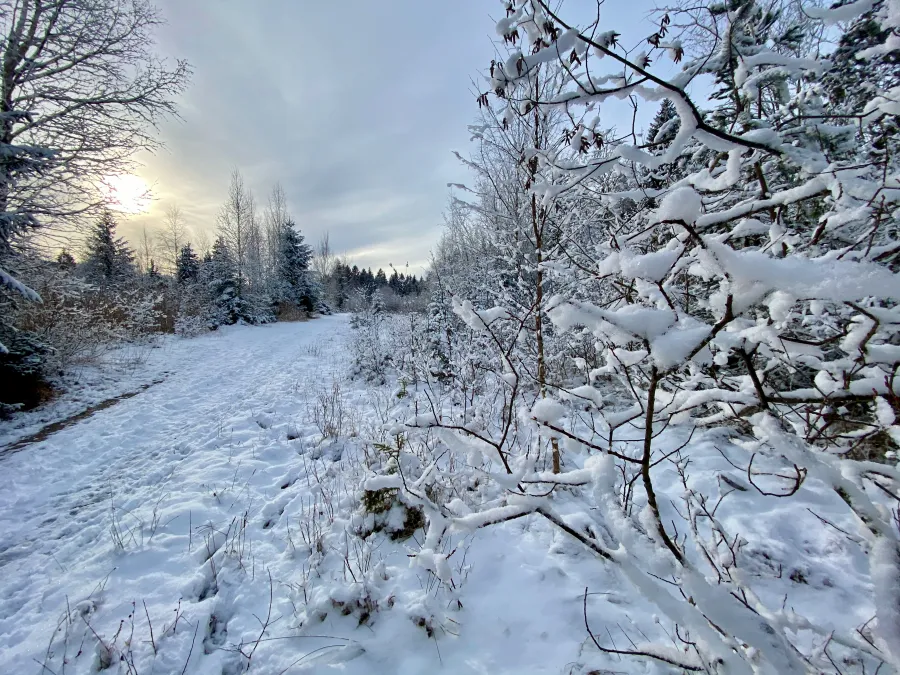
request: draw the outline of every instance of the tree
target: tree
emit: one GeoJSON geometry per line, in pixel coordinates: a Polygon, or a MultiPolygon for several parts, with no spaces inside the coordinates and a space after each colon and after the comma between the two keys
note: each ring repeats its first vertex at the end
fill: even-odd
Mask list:
{"type": "Polygon", "coordinates": [[[321,284],[325,284],[327,280],[331,277],[334,271],[336,261],[336,257],[333,252],[330,245],[330,236],[328,232],[323,232],[316,247],[315,257],[312,262],[312,268],[316,274],[321,284]]]}
{"type": "Polygon", "coordinates": [[[199,276],[200,268],[200,261],[197,255],[193,250],[190,243],[186,243],[181,249],[176,266],[176,279],[178,283],[182,285],[189,284],[196,282],[199,276]]]}
{"type": "MultiPolygon", "coordinates": [[[[14,254],[13,243],[16,238],[40,227],[40,222],[35,213],[28,209],[22,209],[13,198],[16,186],[34,179],[48,169],[53,155],[52,151],[36,146],[15,144],[12,129],[16,123],[31,120],[32,116],[0,101],[0,168],[0,293],[10,292],[33,301],[40,301],[39,296],[5,270],[6,260],[14,254]]],[[[6,353],[7,349],[0,341],[0,354],[6,353]]]]}
{"type": "Polygon", "coordinates": [[[66,272],[70,272],[75,269],[76,265],[75,259],[69,251],[65,248],[60,251],[57,257],[56,262],[60,269],[66,272]]]}
{"type": "Polygon", "coordinates": [[[282,227],[290,218],[288,210],[287,199],[283,188],[280,183],[276,183],[269,196],[263,215],[263,237],[265,244],[265,264],[267,274],[274,278],[280,249],[282,244],[282,227]]]}
{"type": "Polygon", "coordinates": [[[825,95],[832,104],[834,112],[842,116],[835,119],[852,127],[858,139],[869,144],[872,158],[882,158],[882,166],[900,151],[900,128],[895,115],[889,115],[867,124],[860,124],[874,88],[887,92],[896,91],[900,83],[900,48],[893,37],[894,45],[890,49],[892,28],[878,20],[886,10],[884,0],[877,0],[870,9],[854,20],[841,36],[836,50],[830,56],[830,64],[822,82],[825,95]]]}
{"type": "Polygon", "coordinates": [[[111,211],[105,211],[96,223],[93,231],[86,242],[86,254],[83,267],[87,279],[93,283],[106,287],[124,282],[132,278],[135,273],[133,254],[124,239],[116,236],[116,222],[111,211]]]}
{"type": "MultiPolygon", "coordinates": [[[[124,174],[131,170],[134,151],[159,147],[156,127],[163,118],[175,114],[174,100],[185,88],[191,71],[184,60],[170,66],[154,55],[152,33],[162,20],[148,0],[0,0],[0,158],[0,303],[8,302],[12,293],[39,302],[39,296],[4,270],[18,242],[31,231],[60,224],[85,224],[98,215],[105,202],[97,187],[105,176],[124,174]]],[[[0,354],[7,352],[2,336],[13,330],[0,311],[0,354]]],[[[30,367],[37,351],[28,347],[30,367]]]]}
{"type": "Polygon", "coordinates": [[[146,275],[151,284],[156,284],[162,281],[162,276],[154,260],[151,259],[147,269],[146,275]]]}
{"type": "Polygon", "coordinates": [[[313,256],[311,248],[304,241],[304,237],[296,230],[293,221],[287,220],[282,225],[280,233],[280,245],[277,258],[276,277],[277,296],[278,300],[310,312],[314,310],[318,297],[310,273],[309,266],[313,256]]]}
{"type": "Polygon", "coordinates": [[[246,303],[239,293],[240,281],[238,275],[236,262],[225,239],[221,236],[216,239],[208,259],[206,272],[209,297],[211,302],[215,308],[215,312],[212,322],[212,328],[222,324],[229,325],[242,320],[252,322],[246,303]]]}
{"type": "MultiPolygon", "coordinates": [[[[497,114],[473,128],[478,143],[519,141],[507,161],[470,162],[481,179],[463,222],[450,224],[435,271],[467,284],[472,295],[450,299],[456,319],[433,312],[434,321],[463,321],[469,350],[442,350],[459,376],[408,394],[408,450],[393,466],[424,467],[394,478],[385,470],[377,486],[400,489],[406,503],[423,507],[430,526],[420,565],[438,575],[434,558],[447,548],[444,536],[469,523],[539,516],[584,545],[658,606],[670,626],[628,649],[589,633],[598,657],[656,659],[668,670],[699,672],[841,673],[900,668],[896,580],[900,575],[900,534],[896,509],[900,344],[900,227],[896,178],[900,162],[885,131],[900,118],[895,70],[877,60],[896,50],[897,17],[889,2],[847,1],[825,8],[817,3],[741,0],[687,2],[663,14],[644,51],[619,47],[613,26],[575,25],[547,0],[511,0],[496,27],[510,53],[493,63],[479,107],[497,114]],[[802,488],[824,496],[847,517],[846,544],[869,561],[875,619],[833,645],[838,631],[776,600],[745,559],[743,533],[730,531],[715,514],[725,495],[752,509],[754,492],[788,499],[802,488]],[[859,16],[874,23],[841,41],[855,60],[852,114],[830,107],[823,26],[853,24],[859,16]],[[748,482],[719,490],[689,476],[701,447],[690,440],[694,430],[727,425],[734,440],[724,460],[748,482]],[[474,445],[491,456],[492,469],[502,476],[482,502],[498,509],[456,511],[426,495],[474,480],[483,491],[488,470],[462,468],[474,445]],[[668,99],[648,138],[610,133],[600,126],[607,101],[628,98],[638,107],[668,99]],[[708,102],[693,98],[686,87],[701,75],[712,76],[716,88],[708,102]],[[563,118],[533,138],[527,116],[554,112],[563,118]],[[538,87],[552,62],[561,88],[547,96],[538,87]],[[650,63],[667,56],[684,65],[671,79],[650,63]],[[761,476],[791,477],[784,492],[766,491],[761,476]],[[659,442],[675,424],[688,439],[680,448],[659,442]],[[657,491],[674,473],[680,503],[657,491]],[[568,349],[540,348],[543,318],[549,335],[568,349]],[[566,377],[541,378],[541,354],[566,377]],[[561,460],[548,471],[547,450],[556,439],[561,460]],[[848,144],[848,113],[862,142],[848,144]],[[434,427],[443,427],[440,444],[431,452],[434,427]],[[541,303],[541,279],[554,295],[541,303]],[[564,441],[580,464],[571,470],[564,441]],[[474,368],[458,369],[470,353],[474,368]],[[592,351],[574,352],[582,339],[592,351]]],[[[583,618],[590,632],[586,592],[583,618]]]]}
{"type": "Polygon", "coordinates": [[[233,262],[237,284],[235,290],[236,294],[240,297],[248,281],[248,270],[251,251],[258,243],[258,225],[256,221],[254,199],[240,172],[236,168],[231,175],[227,196],[218,216],[219,237],[228,248],[233,262]]]}
{"type": "Polygon", "coordinates": [[[136,261],[140,272],[145,274],[149,270],[150,262],[159,254],[158,237],[154,236],[148,229],[146,225],[142,225],[136,253],[136,261]]]}
{"type": "Polygon", "coordinates": [[[166,209],[161,238],[165,251],[166,265],[172,273],[176,272],[179,258],[189,232],[184,220],[183,212],[176,203],[172,203],[166,209]]]}

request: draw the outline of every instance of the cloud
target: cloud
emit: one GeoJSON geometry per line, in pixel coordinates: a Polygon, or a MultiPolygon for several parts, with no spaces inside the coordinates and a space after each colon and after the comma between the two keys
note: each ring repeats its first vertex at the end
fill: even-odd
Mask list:
{"type": "Polygon", "coordinates": [[[240,169],[262,205],[275,182],[282,183],[297,223],[312,241],[328,230],[333,244],[367,266],[425,262],[438,235],[448,182],[466,181],[466,170],[451,157],[451,150],[467,150],[467,126],[477,111],[469,80],[488,65],[492,56],[490,8],[480,0],[456,0],[452,3],[429,3],[418,0],[395,0],[387,5],[366,0],[346,0],[340,3],[306,3],[278,0],[250,4],[239,0],[162,0],[158,4],[169,23],[160,33],[160,49],[166,56],[189,59],[196,75],[180,106],[182,120],[167,122],[161,131],[168,150],[144,157],[140,175],[152,185],[157,198],[149,213],[132,218],[122,231],[131,232],[160,223],[167,203],[177,202],[194,230],[212,230],[233,167],[240,169]]]}

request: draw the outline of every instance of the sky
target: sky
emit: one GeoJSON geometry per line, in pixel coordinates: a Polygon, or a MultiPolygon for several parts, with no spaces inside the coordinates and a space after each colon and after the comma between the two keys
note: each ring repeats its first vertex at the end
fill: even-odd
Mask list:
{"type": "MultiPolygon", "coordinates": [[[[469,154],[468,126],[477,114],[473,80],[479,80],[494,55],[495,21],[504,6],[495,0],[326,0],[155,0],[168,23],[158,31],[158,50],[164,57],[188,59],[195,75],[179,103],[181,119],[164,123],[160,132],[167,148],[152,155],[140,155],[138,175],[150,185],[154,196],[147,212],[129,217],[120,230],[134,242],[144,226],[151,232],[160,227],[167,207],[176,202],[189,228],[211,238],[232,170],[239,168],[261,207],[277,181],[284,187],[292,215],[303,234],[314,244],[327,231],[334,249],[362,267],[409,266],[411,272],[421,273],[439,236],[450,183],[466,183],[470,176],[451,151],[469,154]]],[[[609,0],[604,9],[620,32],[644,16],[625,0],[609,0]]]]}

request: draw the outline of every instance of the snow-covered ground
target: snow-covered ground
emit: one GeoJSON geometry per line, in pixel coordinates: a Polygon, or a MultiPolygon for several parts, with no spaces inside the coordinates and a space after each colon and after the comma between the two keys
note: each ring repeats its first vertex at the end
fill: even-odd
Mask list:
{"type": "MultiPolygon", "coordinates": [[[[392,673],[583,673],[597,654],[584,629],[585,594],[591,621],[609,646],[623,647],[654,629],[654,607],[593,555],[540,519],[517,519],[452,542],[454,589],[442,588],[419,567],[409,567],[408,554],[418,548],[414,538],[402,543],[379,534],[360,540],[359,494],[370,439],[378,436],[392,392],[348,380],[349,318],[339,315],[306,322],[230,328],[199,338],[166,343],[157,365],[144,369],[142,377],[168,370],[163,382],[0,460],[0,673],[83,673],[200,674],[338,672],[354,675],[392,673]]],[[[759,510],[723,506],[722,518],[748,536],[760,573],[770,575],[772,595],[790,592],[791,600],[848,630],[869,618],[864,561],[854,558],[838,533],[804,528],[807,505],[842,526],[840,504],[812,485],[798,503],[757,497],[759,510]],[[766,546],[767,533],[775,529],[777,545],[766,546]],[[837,601],[843,609],[839,618],[829,606],[837,601]]],[[[725,434],[717,432],[695,441],[698,481],[730,470],[714,446],[725,447],[725,434]]],[[[643,673],[672,672],[656,662],[603,656],[612,672],[643,673]]],[[[681,489],[673,475],[672,497],[681,489]]]]}
{"type": "MultiPolygon", "coordinates": [[[[344,433],[359,433],[370,421],[372,393],[345,380],[348,318],[338,315],[309,322],[234,328],[167,346],[166,380],[0,461],[0,673],[50,672],[93,673],[106,659],[101,641],[112,654],[112,672],[171,673],[196,673],[240,672],[250,652],[253,673],[295,672],[346,661],[345,672],[424,673],[443,665],[447,672],[560,672],[560,654],[574,653],[584,636],[569,629],[579,617],[581,576],[599,568],[586,556],[547,556],[550,538],[515,527],[497,531],[489,546],[472,547],[463,567],[480,570],[464,587],[455,621],[432,629],[416,625],[413,608],[436,596],[407,567],[405,546],[387,540],[373,558],[386,564],[373,591],[384,610],[361,625],[358,614],[346,615],[337,607],[310,631],[297,628],[307,570],[301,532],[311,504],[322,504],[320,483],[339,483],[347,463],[309,457],[322,437],[314,419],[316,402],[337,384],[344,402],[344,433]],[[529,584],[554,590],[537,596],[517,591],[529,584]],[[270,618],[264,640],[255,645],[268,614],[270,618]],[[445,630],[462,634],[456,641],[445,630]]],[[[330,595],[339,594],[340,577],[322,584],[330,595]]],[[[353,569],[342,575],[351,589],[353,569]]],[[[353,442],[348,440],[345,455],[352,456],[353,442]]]]}
{"type": "Polygon", "coordinates": [[[181,367],[184,359],[196,358],[196,348],[193,342],[169,335],[154,338],[147,344],[121,346],[109,349],[96,362],[78,365],[62,375],[56,384],[57,396],[49,402],[35,409],[18,413],[11,419],[0,423],[0,454],[6,448],[40,431],[48,425],[59,423],[92,407],[114,398],[140,391],[161,381],[176,369],[181,367]]]}

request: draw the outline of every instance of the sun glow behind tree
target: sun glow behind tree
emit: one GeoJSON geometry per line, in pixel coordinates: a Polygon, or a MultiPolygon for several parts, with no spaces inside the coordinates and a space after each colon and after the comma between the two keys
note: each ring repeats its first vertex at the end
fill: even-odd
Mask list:
{"type": "Polygon", "coordinates": [[[105,176],[100,185],[101,192],[110,209],[123,214],[135,215],[147,212],[151,206],[152,193],[149,185],[141,177],[131,174],[105,176]]]}

